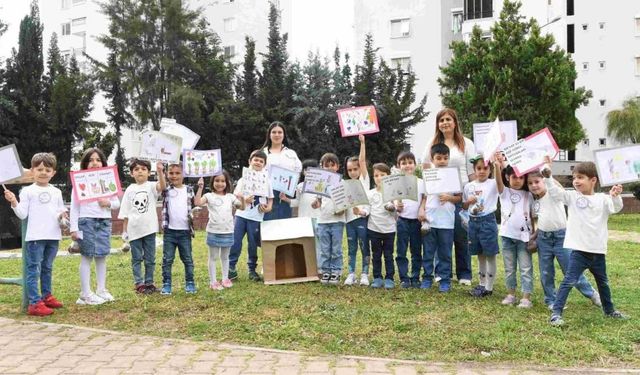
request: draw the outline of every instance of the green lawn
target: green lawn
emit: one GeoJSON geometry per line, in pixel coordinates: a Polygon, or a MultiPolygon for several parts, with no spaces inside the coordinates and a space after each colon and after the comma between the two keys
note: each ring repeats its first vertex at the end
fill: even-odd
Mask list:
{"type": "Polygon", "coordinates": [[[615,215],[612,215],[609,220],[609,229],[624,231],[636,232],[640,232],[640,214],[619,214],[615,215]]]}
{"type": "MultiPolygon", "coordinates": [[[[375,290],[359,287],[328,287],[315,283],[269,286],[248,281],[244,267],[240,267],[240,279],[232,289],[219,292],[209,291],[203,232],[195,240],[196,279],[200,290],[195,296],[183,293],[183,268],[178,258],[174,266],[174,296],[140,296],[133,293],[129,254],[112,255],[108,259],[108,286],[118,301],[111,304],[91,307],[74,305],[79,293],[78,256],[58,258],[54,265],[54,292],[68,306],[45,320],[21,315],[19,289],[15,286],[0,285],[0,316],[23,319],[73,324],[157,336],[219,341],[280,349],[301,350],[317,353],[333,353],[439,361],[486,361],[557,365],[562,366],[587,365],[612,367],[621,366],[640,366],[640,245],[627,242],[609,242],[608,269],[615,305],[633,319],[626,321],[616,321],[603,317],[603,313],[575,291],[571,294],[565,315],[566,325],[560,329],[547,325],[549,313],[543,303],[537,268],[533,310],[524,310],[499,305],[505,291],[501,257],[496,290],[493,296],[480,300],[469,297],[468,288],[455,285],[450,294],[440,294],[436,290],[375,290]]],[[[2,260],[0,264],[0,276],[7,277],[19,275],[20,260],[2,260]]],[[[161,251],[157,251],[156,282],[161,282],[161,251]]]]}

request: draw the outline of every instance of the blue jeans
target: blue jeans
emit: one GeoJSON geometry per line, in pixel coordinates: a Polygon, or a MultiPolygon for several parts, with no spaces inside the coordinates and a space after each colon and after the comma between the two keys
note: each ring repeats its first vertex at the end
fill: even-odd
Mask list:
{"type": "Polygon", "coordinates": [[[487,256],[496,255],[499,253],[498,237],[498,231],[495,214],[492,213],[487,215],[478,217],[470,216],[469,221],[468,243],[469,245],[468,250],[471,255],[483,255],[487,256]]]}
{"type": "Polygon", "coordinates": [[[94,218],[82,217],[78,219],[78,229],[83,232],[83,238],[77,241],[79,245],[81,254],[88,257],[104,257],[109,255],[111,247],[110,241],[112,224],[110,218],[94,218]]]}
{"type": "Polygon", "coordinates": [[[152,233],[148,235],[138,239],[130,241],[130,245],[132,258],[132,267],[134,279],[134,283],[138,285],[143,283],[147,285],[153,284],[154,273],[155,269],[155,254],[156,250],[155,245],[156,233],[152,233]],[[144,264],[145,270],[143,279],[141,271],[141,265],[144,260],[144,264]]]}
{"type": "Polygon", "coordinates": [[[341,274],[343,262],[342,241],[345,223],[341,222],[335,223],[319,223],[317,227],[320,243],[320,268],[322,273],[341,274]]]}
{"type": "Polygon", "coordinates": [[[532,255],[528,252],[525,242],[502,236],[502,250],[504,263],[506,287],[510,290],[515,290],[517,286],[516,275],[517,268],[520,267],[520,275],[522,292],[530,294],[533,290],[533,272],[532,255]]]}
{"type": "Polygon", "coordinates": [[[260,222],[237,216],[235,217],[234,232],[234,243],[230,250],[229,261],[229,266],[231,270],[235,270],[242,248],[242,244],[245,233],[247,234],[248,248],[248,259],[247,263],[249,271],[255,271],[258,259],[257,248],[260,243],[260,222]]]}
{"type": "Polygon", "coordinates": [[[471,256],[468,245],[468,236],[467,232],[463,226],[459,214],[460,210],[462,210],[462,204],[460,203],[455,205],[454,239],[456,276],[458,280],[463,279],[472,280],[472,269],[471,256]]]}
{"type": "Polygon", "coordinates": [[[291,218],[292,216],[292,210],[289,203],[281,200],[280,197],[280,191],[273,190],[273,196],[272,210],[269,212],[264,214],[264,220],[267,221],[271,220],[291,218]]]}
{"type": "Polygon", "coordinates": [[[34,241],[26,241],[27,248],[25,261],[27,270],[26,279],[26,283],[27,295],[29,300],[29,304],[34,304],[38,302],[44,297],[52,293],[52,265],[57,253],[59,244],[59,240],[38,240],[34,241]],[[40,281],[41,295],[38,290],[38,281],[40,281]]]}
{"type": "Polygon", "coordinates": [[[348,254],[349,258],[348,263],[348,269],[349,273],[355,273],[356,260],[358,245],[360,246],[362,257],[362,274],[368,274],[369,270],[370,254],[370,249],[367,237],[367,218],[361,217],[346,223],[346,228],[348,247],[348,254]]]}
{"type": "MultiPolygon", "coordinates": [[[[540,277],[541,282],[544,293],[544,300],[546,305],[552,305],[556,300],[554,258],[556,259],[563,273],[567,273],[571,251],[562,247],[565,235],[565,229],[561,230],[547,232],[539,230],[536,242],[538,249],[538,254],[540,277]]],[[[576,287],[585,297],[590,298],[594,295],[595,291],[583,273],[579,278],[576,287]]]]}
{"type": "Polygon", "coordinates": [[[587,268],[591,272],[595,279],[601,299],[603,309],[605,314],[609,314],[615,311],[612,301],[610,288],[606,271],[606,258],[604,254],[596,254],[573,250],[570,255],[568,269],[564,276],[563,280],[559,287],[553,307],[553,314],[561,315],[570,291],[578,282],[579,278],[587,268]]]}
{"type": "Polygon", "coordinates": [[[424,271],[423,279],[433,280],[434,264],[434,259],[437,253],[438,261],[435,268],[436,275],[440,277],[442,284],[449,284],[451,279],[451,259],[452,247],[454,239],[454,229],[446,229],[432,228],[423,238],[423,252],[422,263],[424,271]]]}
{"type": "Polygon", "coordinates": [[[163,278],[163,284],[171,284],[172,280],[172,267],[175,257],[176,246],[178,249],[180,258],[185,268],[185,280],[187,283],[194,282],[194,265],[192,257],[192,243],[190,230],[181,230],[165,229],[164,233],[163,252],[162,274],[163,278]]]}
{"type": "Polygon", "coordinates": [[[382,258],[384,255],[385,271],[385,279],[392,280],[394,279],[395,272],[393,254],[393,248],[395,236],[395,232],[389,233],[381,233],[370,230],[369,229],[367,235],[370,242],[372,253],[372,258],[373,278],[382,278],[382,258]]]}
{"type": "Polygon", "coordinates": [[[396,265],[397,265],[400,281],[419,281],[420,277],[420,273],[422,266],[422,241],[420,228],[422,223],[417,219],[408,219],[399,217],[397,223],[396,265]],[[409,275],[409,263],[407,257],[407,248],[410,247],[411,259],[411,272],[409,275]]]}

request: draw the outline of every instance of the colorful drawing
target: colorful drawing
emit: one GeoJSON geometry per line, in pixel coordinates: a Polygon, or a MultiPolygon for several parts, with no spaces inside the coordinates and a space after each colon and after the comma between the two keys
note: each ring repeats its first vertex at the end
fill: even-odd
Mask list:
{"type": "Polygon", "coordinates": [[[508,162],[513,168],[517,176],[521,176],[538,168],[544,164],[545,155],[554,158],[557,154],[559,149],[548,128],[545,128],[527,137],[505,147],[504,152],[508,162]]]}
{"type": "Polygon", "coordinates": [[[303,192],[329,197],[330,197],[330,188],[340,183],[342,179],[341,174],[318,168],[308,168],[306,171],[305,179],[303,187],[303,192]]]}
{"type": "Polygon", "coordinates": [[[182,150],[189,150],[194,149],[196,145],[200,138],[200,136],[185,126],[177,123],[175,119],[162,118],[160,125],[160,132],[180,137],[182,140],[182,150]]]}
{"type": "Polygon", "coordinates": [[[360,134],[370,134],[379,132],[377,116],[376,111],[374,106],[364,106],[362,107],[357,107],[342,109],[337,111],[340,127],[342,137],[356,136],[360,134]]]}
{"type": "Polygon", "coordinates": [[[214,149],[212,150],[183,150],[182,156],[183,164],[183,173],[185,177],[202,177],[219,175],[222,171],[221,149],[214,149]]]}
{"type": "Polygon", "coordinates": [[[252,169],[247,168],[243,168],[243,172],[242,176],[243,180],[243,195],[248,196],[252,195],[262,197],[268,197],[270,192],[269,176],[267,171],[256,171],[252,169]]]}
{"type": "Polygon", "coordinates": [[[400,175],[390,175],[384,177],[382,181],[382,194],[383,202],[389,202],[395,200],[408,199],[418,201],[418,192],[417,183],[418,179],[414,176],[400,175]]]}
{"type": "Polygon", "coordinates": [[[633,145],[594,151],[594,158],[598,173],[600,183],[602,187],[633,182],[640,181],[640,144],[633,145]]]}
{"type": "Polygon", "coordinates": [[[83,203],[91,202],[103,198],[108,198],[122,193],[120,181],[116,166],[109,166],[109,167],[89,169],[70,172],[70,177],[73,189],[74,196],[78,202],[83,203]]]}
{"type": "Polygon", "coordinates": [[[24,172],[15,144],[11,144],[0,148],[0,165],[2,166],[0,169],[0,183],[4,183],[11,180],[22,177],[24,172]]]}
{"type": "MultiPolygon", "coordinates": [[[[478,154],[483,154],[486,143],[488,138],[488,134],[494,122],[478,123],[473,124],[473,140],[477,155],[478,154]]],[[[503,121],[495,120],[498,121],[501,132],[500,139],[504,135],[504,140],[498,145],[497,149],[501,150],[508,145],[514,143],[517,139],[517,123],[515,120],[503,121]]]]}
{"type": "Polygon", "coordinates": [[[140,158],[154,161],[160,161],[172,163],[176,163],[180,161],[180,157],[182,149],[182,139],[178,136],[163,133],[156,131],[145,131],[140,135],[141,144],[139,156],[140,158]]]}
{"type": "Polygon", "coordinates": [[[349,180],[342,180],[341,183],[334,186],[330,189],[330,195],[335,207],[335,212],[342,211],[360,205],[365,205],[369,204],[368,198],[361,182],[356,179],[351,179],[349,180]]]}
{"type": "Polygon", "coordinates": [[[269,173],[271,179],[271,183],[272,189],[282,192],[290,196],[294,196],[298,182],[300,174],[297,172],[293,171],[280,167],[276,165],[271,165],[269,173]]]}

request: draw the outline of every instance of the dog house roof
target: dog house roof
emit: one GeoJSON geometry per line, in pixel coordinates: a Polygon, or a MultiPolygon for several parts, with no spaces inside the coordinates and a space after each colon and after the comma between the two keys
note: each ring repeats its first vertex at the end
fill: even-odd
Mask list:
{"type": "Polygon", "coordinates": [[[297,238],[308,237],[314,237],[314,232],[311,218],[305,217],[301,217],[297,218],[283,219],[277,220],[263,221],[261,224],[261,241],[274,241],[297,238]]]}

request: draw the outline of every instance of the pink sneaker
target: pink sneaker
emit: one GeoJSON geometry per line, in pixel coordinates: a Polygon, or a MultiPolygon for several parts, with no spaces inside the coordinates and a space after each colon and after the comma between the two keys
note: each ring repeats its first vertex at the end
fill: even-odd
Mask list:
{"type": "Polygon", "coordinates": [[[224,288],[231,288],[233,285],[232,281],[229,279],[225,279],[221,281],[223,282],[221,283],[224,288]]]}
{"type": "Polygon", "coordinates": [[[224,288],[218,281],[214,281],[214,282],[210,284],[210,288],[213,290],[223,290],[224,288]]]}

